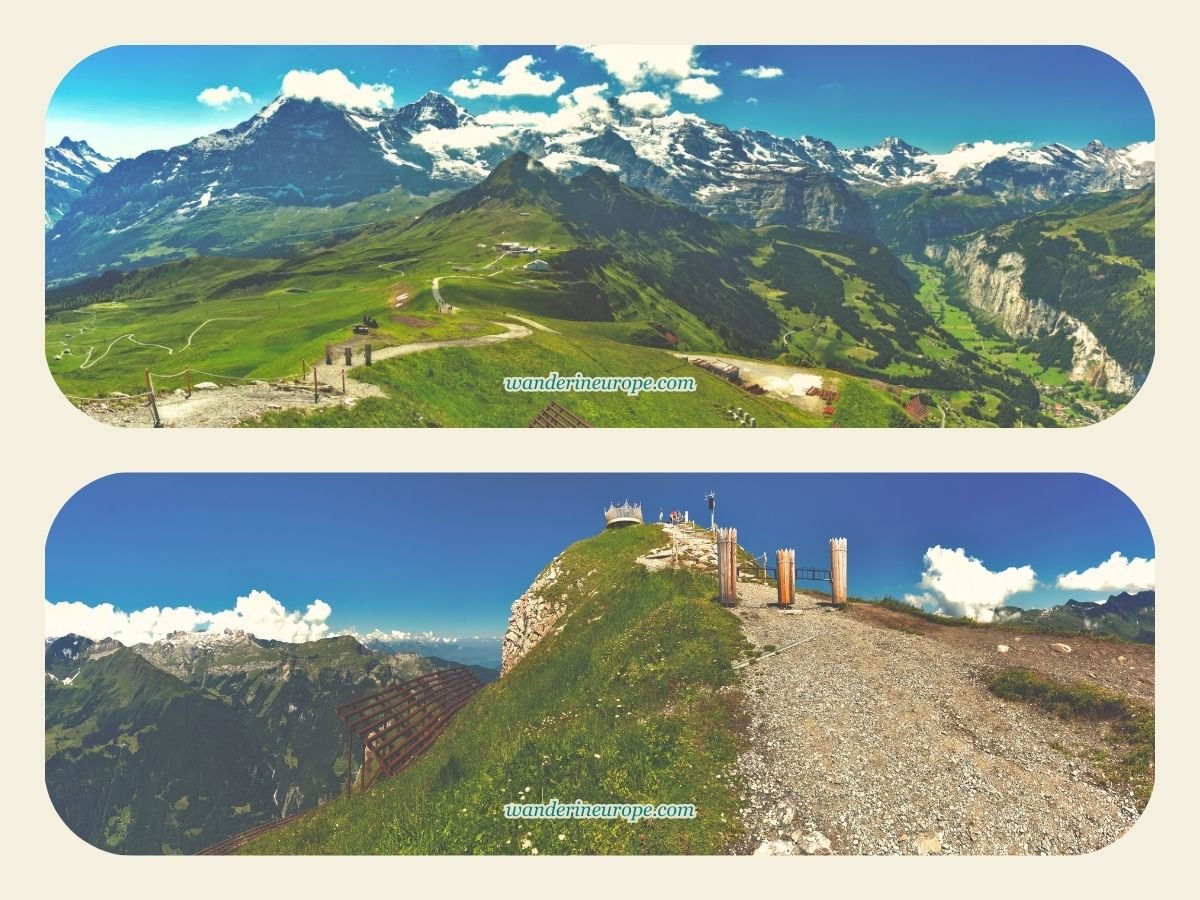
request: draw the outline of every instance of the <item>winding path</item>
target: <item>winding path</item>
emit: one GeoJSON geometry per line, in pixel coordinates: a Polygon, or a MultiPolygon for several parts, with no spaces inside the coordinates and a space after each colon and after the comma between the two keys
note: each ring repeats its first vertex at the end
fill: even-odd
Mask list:
{"type": "Polygon", "coordinates": [[[205,321],[198,326],[188,335],[186,343],[177,350],[161,344],[143,342],[136,339],[135,333],[126,333],[119,336],[109,343],[104,352],[93,360],[92,356],[95,346],[89,347],[87,355],[78,368],[84,370],[93,367],[107,356],[115,344],[123,340],[127,340],[138,346],[162,349],[169,355],[186,351],[191,347],[195,335],[207,325],[215,321],[240,321],[253,320],[259,317],[214,317],[205,321]]]}
{"type": "MultiPolygon", "coordinates": [[[[349,374],[361,366],[362,362],[350,367],[342,365],[316,366],[319,384],[336,386],[337,394],[322,393],[321,404],[313,404],[311,387],[304,385],[287,385],[281,390],[263,382],[222,387],[215,390],[197,391],[189,397],[173,395],[158,399],[159,414],[165,424],[175,427],[229,427],[272,410],[292,408],[311,410],[351,404],[362,398],[387,396],[378,386],[353,379],[349,374]],[[345,372],[346,395],[340,395],[340,389],[345,372]]],[[[501,333],[458,339],[410,343],[381,348],[373,352],[373,360],[378,361],[447,347],[478,348],[530,336],[533,332],[528,326],[509,323],[493,323],[505,330],[501,333]]],[[[106,403],[83,408],[88,414],[110,424],[127,427],[149,427],[150,419],[145,409],[109,408],[106,403]]]]}

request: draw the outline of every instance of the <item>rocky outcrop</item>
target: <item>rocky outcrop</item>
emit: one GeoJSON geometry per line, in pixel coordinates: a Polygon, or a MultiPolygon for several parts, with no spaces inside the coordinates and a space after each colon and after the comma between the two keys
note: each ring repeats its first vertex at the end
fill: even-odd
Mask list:
{"type": "Polygon", "coordinates": [[[939,262],[962,280],[964,295],[972,305],[995,316],[1006,333],[1019,340],[1058,334],[1070,339],[1073,348],[1071,368],[1067,377],[1118,394],[1132,395],[1138,386],[1134,376],[1114,359],[1086,323],[1040,299],[1026,297],[1023,287],[1025,261],[1020,253],[1004,252],[993,262],[988,255],[990,248],[986,239],[981,236],[960,244],[931,244],[926,247],[926,256],[939,262]]]}
{"type": "Polygon", "coordinates": [[[527,590],[513,603],[508,627],[503,637],[501,663],[501,677],[505,674],[531,651],[543,637],[551,631],[565,611],[566,605],[555,590],[562,575],[560,555],[554,559],[537,577],[527,590]]]}
{"type": "Polygon", "coordinates": [[[692,524],[676,525],[658,525],[669,542],[665,547],[658,548],[638,558],[637,562],[649,569],[678,568],[687,568],[715,574],[717,567],[717,556],[715,535],[692,524]]]}

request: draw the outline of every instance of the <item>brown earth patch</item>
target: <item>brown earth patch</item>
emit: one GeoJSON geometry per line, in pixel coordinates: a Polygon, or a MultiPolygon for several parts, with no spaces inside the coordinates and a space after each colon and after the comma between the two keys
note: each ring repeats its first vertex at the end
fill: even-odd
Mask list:
{"type": "Polygon", "coordinates": [[[394,314],[389,317],[391,322],[415,328],[424,328],[432,326],[434,322],[414,317],[394,314]]]}
{"type": "Polygon", "coordinates": [[[970,651],[995,666],[1027,668],[1058,681],[1089,681],[1150,704],[1154,703],[1155,657],[1153,645],[1093,637],[1081,634],[1046,632],[1000,625],[953,625],[943,624],[866,602],[849,604],[845,612],[857,621],[921,636],[970,651]],[[1072,648],[1070,653],[1057,652],[1051,644],[1064,644],[1072,648]],[[999,652],[998,646],[1007,646],[1009,651],[999,652]]]}

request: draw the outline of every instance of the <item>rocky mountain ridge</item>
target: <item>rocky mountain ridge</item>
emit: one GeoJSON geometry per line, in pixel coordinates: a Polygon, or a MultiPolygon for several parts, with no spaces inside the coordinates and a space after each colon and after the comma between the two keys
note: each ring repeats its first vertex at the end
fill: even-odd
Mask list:
{"type": "Polygon", "coordinates": [[[686,112],[642,116],[609,99],[577,109],[571,120],[528,125],[493,112],[477,118],[443,95],[431,91],[413,103],[388,111],[352,110],[319,100],[279,97],[242,123],[170,149],[150,151],[111,166],[72,205],[47,237],[47,271],[51,279],[85,274],[70,262],[85,247],[100,266],[132,262],[149,229],[170,229],[173,247],[204,250],[188,233],[220,212],[269,208],[331,208],[397,191],[421,198],[478,184],[514,152],[526,152],[566,178],[595,167],[617,174],[623,181],[703,213],[746,225],[785,224],[870,236],[873,231],[871,212],[858,192],[899,185],[949,186],[1007,198],[1043,201],[1091,191],[1141,187],[1154,179],[1153,143],[1113,149],[1095,142],[1077,150],[1058,144],[1036,149],[1023,144],[966,143],[945,154],[932,154],[891,137],[876,146],[843,150],[822,139],[780,137],[761,131],[731,129],[686,112]]]}
{"type": "Polygon", "coordinates": [[[66,213],[75,201],[98,175],[108,172],[119,160],[108,157],[95,150],[84,140],[76,141],[64,136],[58,145],[44,149],[45,210],[44,223],[47,230],[53,227],[66,213]]]}
{"type": "Polygon", "coordinates": [[[1026,296],[1022,279],[1026,264],[1023,256],[1015,252],[1004,253],[995,264],[987,258],[990,247],[985,236],[978,236],[960,245],[929,244],[926,250],[927,257],[941,263],[964,283],[964,295],[972,305],[996,317],[1006,333],[1015,339],[1030,340],[1050,335],[1060,336],[1069,341],[1072,348],[1068,378],[1117,394],[1132,395],[1141,382],[1112,358],[1091,329],[1082,321],[1040,299],[1026,296]]]}
{"type": "Polygon", "coordinates": [[[421,674],[457,664],[412,654],[373,652],[349,635],[293,644],[260,638],[237,629],[216,633],[177,632],[161,640],[127,646],[112,639],[94,641],[73,634],[46,643],[47,783],[57,809],[69,825],[88,842],[122,853],[191,852],[252,825],[314,806],[343,788],[346,772],[344,729],[335,706],[421,674]]]}

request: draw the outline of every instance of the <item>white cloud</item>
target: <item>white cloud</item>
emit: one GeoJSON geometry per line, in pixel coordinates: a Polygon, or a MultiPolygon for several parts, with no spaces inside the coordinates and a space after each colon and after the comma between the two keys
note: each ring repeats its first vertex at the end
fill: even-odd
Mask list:
{"type": "Polygon", "coordinates": [[[777,67],[760,65],[756,67],[741,70],[743,75],[759,79],[772,79],[780,76],[784,74],[783,70],[777,67]]]}
{"type": "Polygon", "coordinates": [[[617,97],[618,103],[623,107],[635,113],[645,115],[662,115],[670,108],[670,95],[663,95],[650,91],[635,91],[617,97]]]}
{"type": "Polygon", "coordinates": [[[696,59],[697,49],[691,45],[591,45],[578,48],[599,62],[628,90],[635,89],[650,80],[661,79],[671,81],[678,81],[694,76],[709,76],[717,74],[715,70],[699,67],[696,59]]]}
{"type": "Polygon", "coordinates": [[[500,126],[493,124],[476,122],[449,129],[428,128],[412,136],[412,143],[432,152],[440,148],[456,150],[466,150],[482,148],[499,142],[516,129],[512,126],[500,126]]]}
{"type": "Polygon", "coordinates": [[[237,598],[234,608],[210,613],[190,607],[152,607],[126,612],[106,603],[92,606],[79,602],[45,602],[46,635],[53,638],[73,632],[95,640],[111,637],[125,644],[152,642],[177,631],[187,632],[241,630],[261,638],[293,642],[304,642],[331,636],[327,621],[332,612],[330,605],[319,599],[313,601],[304,611],[288,610],[266,592],[253,590],[246,596],[237,598]]]}
{"type": "Polygon", "coordinates": [[[1155,584],[1155,560],[1136,557],[1131,560],[1115,550],[1108,559],[1093,567],[1080,572],[1072,571],[1058,576],[1056,586],[1061,589],[1068,590],[1113,592],[1153,589],[1155,584]]]}
{"type": "Polygon", "coordinates": [[[417,632],[412,632],[401,630],[384,631],[375,629],[365,634],[360,634],[351,628],[346,634],[350,634],[363,643],[372,642],[381,642],[386,644],[401,643],[457,644],[461,639],[456,636],[441,636],[431,631],[417,632]]]}
{"type": "Polygon", "coordinates": [[[760,101],[754,97],[748,97],[745,102],[752,105],[757,105],[760,101]]]}
{"type": "Polygon", "coordinates": [[[539,61],[532,54],[526,54],[509,62],[499,73],[499,80],[490,81],[477,77],[483,73],[478,69],[474,70],[476,77],[454,81],[448,89],[454,94],[467,98],[476,98],[485,96],[508,97],[520,95],[541,96],[552,96],[566,81],[560,74],[544,76],[532,71],[532,66],[539,61]]]}
{"type": "Polygon", "coordinates": [[[251,103],[253,99],[249,93],[235,86],[221,85],[217,87],[210,87],[201,91],[196,98],[200,103],[213,108],[224,110],[234,103],[251,103]]]}
{"type": "Polygon", "coordinates": [[[306,99],[321,99],[347,108],[377,110],[390,107],[393,102],[393,88],[386,84],[353,84],[340,69],[329,69],[319,73],[308,70],[292,70],[285,75],[281,89],[281,95],[306,99]]]}
{"type": "Polygon", "coordinates": [[[990,571],[980,559],[968,556],[963,548],[951,549],[935,546],[927,550],[924,556],[925,569],[920,584],[926,593],[916,595],[908,594],[904,599],[909,604],[943,614],[971,618],[981,622],[993,621],[995,610],[1014,594],[1032,590],[1036,585],[1036,573],[1030,566],[1012,567],[999,571],[990,571]]]}
{"type": "Polygon", "coordinates": [[[699,77],[691,77],[679,82],[674,88],[675,92],[698,102],[706,102],[721,96],[722,92],[718,86],[705,78],[699,77]]]}
{"type": "Polygon", "coordinates": [[[608,83],[581,86],[557,98],[558,109],[551,113],[526,111],[518,109],[488,111],[476,117],[476,125],[447,130],[429,129],[414,136],[412,141],[428,149],[442,147],[457,149],[486,146],[498,142],[519,128],[533,129],[548,135],[560,134],[576,129],[588,118],[606,122],[610,117],[606,95],[608,83]]]}

